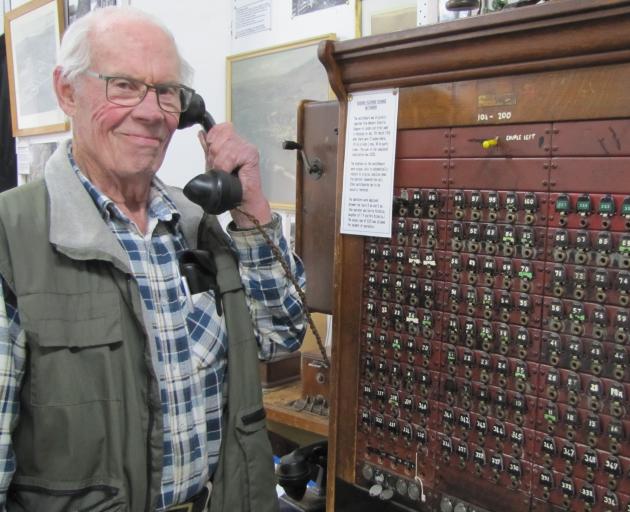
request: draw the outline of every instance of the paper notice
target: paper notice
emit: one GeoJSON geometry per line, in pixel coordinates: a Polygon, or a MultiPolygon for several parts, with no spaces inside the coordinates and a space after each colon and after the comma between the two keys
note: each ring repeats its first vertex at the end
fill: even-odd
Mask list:
{"type": "Polygon", "coordinates": [[[344,164],[341,233],[391,238],[393,190],[398,104],[398,89],[384,90],[356,93],[349,99],[344,164]]]}

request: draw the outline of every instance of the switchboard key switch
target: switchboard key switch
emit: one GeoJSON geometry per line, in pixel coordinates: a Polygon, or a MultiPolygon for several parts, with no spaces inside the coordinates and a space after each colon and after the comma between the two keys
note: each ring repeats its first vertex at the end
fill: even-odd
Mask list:
{"type": "Polygon", "coordinates": [[[600,412],[603,404],[602,400],[604,392],[604,387],[602,382],[599,378],[593,377],[590,381],[587,386],[588,402],[588,406],[591,411],[596,412],[600,412]]]}
{"type": "Polygon", "coordinates": [[[567,250],[569,245],[569,236],[568,231],[563,229],[559,229],[554,232],[553,239],[553,258],[555,262],[561,263],[566,261],[568,256],[567,250]]]}
{"type": "Polygon", "coordinates": [[[571,201],[569,195],[565,194],[559,194],[556,199],[555,206],[555,210],[559,217],[559,223],[562,227],[566,225],[568,216],[571,212],[571,201]]]}
{"type": "Polygon", "coordinates": [[[519,207],[518,201],[518,197],[515,192],[506,192],[505,206],[507,211],[506,216],[506,221],[509,223],[514,223],[517,219],[517,214],[519,207]]]}
{"type": "Polygon", "coordinates": [[[558,334],[554,333],[548,333],[543,340],[546,344],[548,360],[552,366],[556,366],[560,363],[562,352],[562,340],[558,334]]]}
{"type": "Polygon", "coordinates": [[[580,227],[588,227],[588,218],[591,214],[593,209],[592,200],[589,194],[583,194],[578,197],[576,203],[576,212],[580,217],[580,227]]]}
{"type": "Polygon", "coordinates": [[[561,330],[563,326],[563,319],[564,315],[562,302],[559,300],[552,300],[549,304],[549,313],[548,326],[552,331],[557,332],[561,330]]]}
{"type": "Polygon", "coordinates": [[[570,358],[569,362],[569,366],[572,370],[577,371],[582,367],[583,363],[583,359],[584,355],[583,346],[581,339],[577,337],[571,337],[567,342],[567,351],[570,358]]]}
{"type": "Polygon", "coordinates": [[[438,227],[436,223],[432,221],[428,221],[426,225],[427,241],[427,247],[431,248],[435,247],[439,238],[439,231],[438,227]]]}
{"type": "Polygon", "coordinates": [[[482,195],[480,191],[472,191],[471,196],[470,202],[471,210],[471,220],[476,221],[481,219],[481,211],[483,208],[483,199],[482,195]]]}
{"type": "Polygon", "coordinates": [[[602,340],[606,338],[607,332],[607,327],[609,323],[608,318],[607,310],[602,306],[596,306],[593,310],[591,317],[591,323],[593,324],[592,333],[593,337],[598,340],[602,340]]]}
{"type": "Polygon", "coordinates": [[[514,227],[510,225],[505,225],[503,233],[501,240],[503,248],[503,255],[507,257],[513,256],[515,251],[516,235],[514,227]]]}
{"type": "Polygon", "coordinates": [[[589,232],[581,230],[576,233],[576,237],[575,244],[577,250],[575,254],[575,262],[581,265],[585,264],[589,262],[590,238],[589,232]]]}
{"type": "Polygon", "coordinates": [[[441,205],[441,200],[440,193],[436,190],[430,190],[427,194],[426,205],[427,203],[427,214],[429,218],[435,218],[438,213],[438,209],[441,205]]]}
{"type": "Polygon", "coordinates": [[[563,265],[556,265],[550,271],[551,275],[552,293],[555,297],[560,297],[564,296],[566,289],[567,280],[567,276],[566,267],[563,265]]]}
{"type": "Polygon", "coordinates": [[[570,329],[572,334],[576,336],[581,336],[584,332],[584,325],[583,325],[586,320],[586,314],[585,309],[583,304],[579,302],[574,302],[570,305],[569,312],[569,319],[571,323],[570,329]]]}
{"type": "Polygon", "coordinates": [[[625,197],[622,204],[621,214],[625,219],[625,228],[626,230],[630,230],[630,197],[625,197]]]}
{"type": "Polygon", "coordinates": [[[615,345],[612,357],[612,361],[614,365],[613,375],[615,379],[619,381],[623,381],[625,376],[626,370],[628,366],[628,356],[627,349],[623,346],[615,345]]]}
{"type": "MultiPolygon", "coordinates": [[[[482,349],[488,351],[494,348],[494,335],[492,326],[488,321],[484,321],[481,326],[479,330],[479,338],[481,341],[481,345],[482,349]]],[[[484,317],[486,312],[492,312],[491,306],[487,306],[489,308],[484,310],[484,317]]],[[[484,302],[484,307],[486,307],[485,304],[484,302]]]]}
{"type": "Polygon", "coordinates": [[[573,273],[572,280],[574,289],[573,292],[573,298],[579,300],[583,300],[585,296],[585,291],[588,287],[587,276],[588,275],[586,267],[575,267],[573,273]]]}
{"type": "Polygon", "coordinates": [[[576,438],[576,432],[580,425],[578,410],[574,407],[568,406],[565,411],[564,422],[566,429],[566,437],[573,442],[576,438]]]}
{"type": "Polygon", "coordinates": [[[598,266],[608,266],[610,263],[610,253],[612,252],[613,242],[611,233],[607,232],[599,232],[596,237],[596,247],[597,253],[596,264],[598,266]]]}
{"type": "Polygon", "coordinates": [[[480,249],[481,228],[479,224],[475,223],[471,223],[468,225],[467,242],[467,248],[470,252],[477,253],[480,249]]]}
{"type": "Polygon", "coordinates": [[[532,258],[535,254],[535,234],[532,228],[526,227],[521,228],[520,238],[521,254],[523,258],[532,258]]]}
{"type": "Polygon", "coordinates": [[[593,485],[589,483],[584,483],[580,490],[579,497],[584,503],[584,511],[591,511],[597,502],[597,496],[596,491],[593,485]]]}
{"type": "Polygon", "coordinates": [[[601,198],[598,207],[598,212],[601,218],[601,224],[604,229],[608,229],[610,227],[611,221],[610,219],[615,215],[616,211],[615,201],[611,195],[608,194],[601,198]]]}
{"type": "Polygon", "coordinates": [[[405,264],[407,263],[407,259],[406,252],[404,247],[397,247],[395,251],[394,257],[396,264],[396,274],[403,274],[405,269],[405,264]]]}
{"type": "Polygon", "coordinates": [[[464,191],[460,190],[454,192],[453,197],[453,205],[455,210],[454,214],[455,218],[459,219],[463,219],[465,215],[466,203],[466,197],[464,191]]]}
{"type": "Polygon", "coordinates": [[[525,224],[533,224],[536,218],[535,214],[538,210],[538,199],[535,193],[531,192],[527,192],[524,197],[523,202],[523,207],[525,211],[525,216],[524,218],[525,224]]]}
{"type": "Polygon", "coordinates": [[[546,381],[547,388],[546,389],[546,394],[549,399],[555,401],[558,397],[558,389],[561,384],[560,374],[558,370],[553,368],[547,372],[546,381]]]}
{"type": "Polygon", "coordinates": [[[407,189],[402,189],[400,197],[394,199],[395,202],[395,206],[397,206],[394,211],[397,211],[400,217],[405,217],[408,215],[409,207],[409,195],[407,189]]]}
{"type": "Polygon", "coordinates": [[[608,398],[610,402],[610,413],[613,417],[617,418],[621,418],[625,417],[626,413],[624,404],[626,400],[625,391],[623,385],[618,383],[613,383],[615,384],[611,384],[608,390],[608,398]]]}
{"type": "Polygon", "coordinates": [[[593,275],[593,283],[596,289],[596,293],[595,298],[597,302],[605,302],[607,298],[607,292],[610,288],[610,277],[608,271],[604,269],[596,269],[593,275]]]}
{"type": "Polygon", "coordinates": [[[458,252],[463,249],[464,229],[464,225],[460,222],[454,222],[451,226],[451,246],[452,250],[458,252]]]}
{"type": "Polygon", "coordinates": [[[555,432],[557,424],[559,420],[559,414],[557,404],[554,402],[550,401],[546,403],[543,414],[543,418],[547,423],[547,432],[551,433],[555,432]]]}
{"type": "Polygon", "coordinates": [[[500,197],[497,191],[489,191],[487,196],[488,216],[488,221],[493,222],[497,220],[498,216],[498,212],[500,208],[500,197]]]}
{"type": "MultiPolygon", "coordinates": [[[[566,386],[568,393],[568,402],[570,405],[577,406],[579,402],[582,390],[581,381],[580,375],[572,371],[568,371],[567,376],[566,386]]],[[[596,396],[601,397],[601,392],[596,396]]]]}
{"type": "Polygon", "coordinates": [[[602,433],[602,423],[601,419],[599,415],[591,412],[588,415],[586,419],[586,426],[587,434],[586,443],[592,448],[596,447],[600,437],[602,433]]]}
{"type": "Polygon", "coordinates": [[[622,344],[626,343],[628,336],[628,330],[630,327],[630,315],[626,309],[621,309],[616,312],[615,317],[614,323],[615,329],[615,342],[622,344]]]}
{"type": "Polygon", "coordinates": [[[422,213],[423,204],[422,195],[420,190],[414,190],[412,194],[412,208],[413,208],[412,212],[414,217],[421,217],[423,212],[422,213]]]}
{"type": "Polygon", "coordinates": [[[630,235],[621,235],[618,250],[620,257],[619,264],[619,268],[626,269],[630,268],[630,235]]]}
{"type": "Polygon", "coordinates": [[[614,454],[618,454],[620,449],[621,443],[625,441],[625,437],[626,433],[624,429],[623,423],[618,419],[612,418],[608,425],[606,434],[609,440],[609,450],[614,454]]]}
{"type": "Polygon", "coordinates": [[[411,245],[415,247],[419,246],[420,244],[422,233],[421,224],[420,220],[414,219],[411,222],[411,245]]]}
{"type": "Polygon", "coordinates": [[[554,488],[554,480],[553,473],[548,469],[544,469],[539,476],[539,483],[543,489],[542,498],[544,501],[548,501],[551,495],[550,491],[554,488]]]}

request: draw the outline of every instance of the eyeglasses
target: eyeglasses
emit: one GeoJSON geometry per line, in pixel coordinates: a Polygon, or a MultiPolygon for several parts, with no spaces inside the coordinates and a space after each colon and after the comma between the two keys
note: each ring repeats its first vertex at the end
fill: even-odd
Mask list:
{"type": "Polygon", "coordinates": [[[162,110],[171,113],[178,113],[185,112],[190,105],[195,90],[179,83],[148,84],[139,80],[127,77],[103,75],[86,69],[84,73],[88,75],[106,81],[106,97],[108,101],[119,106],[132,107],[141,103],[150,89],[155,90],[157,98],[158,104],[162,110]]]}

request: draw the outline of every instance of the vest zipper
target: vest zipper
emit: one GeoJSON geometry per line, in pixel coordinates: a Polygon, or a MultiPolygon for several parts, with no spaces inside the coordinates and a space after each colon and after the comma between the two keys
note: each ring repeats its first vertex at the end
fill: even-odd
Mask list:
{"type": "MultiPolygon", "coordinates": [[[[153,466],[151,454],[151,441],[154,419],[152,403],[149,403],[149,415],[147,435],[147,487],[145,503],[145,511],[150,512],[151,498],[152,472],[152,466],[153,466]]],[[[150,395],[151,385],[151,379],[150,372],[148,372],[147,379],[147,390],[148,396],[150,395]]],[[[150,398],[148,402],[151,402],[150,398]]]]}

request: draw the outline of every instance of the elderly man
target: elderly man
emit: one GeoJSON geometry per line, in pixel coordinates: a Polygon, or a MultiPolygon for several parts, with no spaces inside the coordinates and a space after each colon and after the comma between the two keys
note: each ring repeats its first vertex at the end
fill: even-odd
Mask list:
{"type": "MultiPolygon", "coordinates": [[[[242,213],[233,210],[228,239],[215,220],[156,177],[181,112],[187,109],[193,91],[184,85],[190,74],[169,32],[149,16],[131,9],[103,8],[80,19],[65,33],[53,81],[59,104],[72,121],[72,140],[61,145],[46,165],[44,179],[0,195],[0,385],[2,405],[0,440],[0,510],[33,512],[90,511],[264,511],[277,509],[271,457],[256,362],[281,350],[297,350],[304,334],[303,308],[292,285],[261,236],[242,213]],[[217,287],[188,295],[177,258],[189,248],[208,251],[217,268],[217,287]]],[[[213,127],[204,137],[208,165],[226,170],[238,168],[243,191],[242,210],[256,217],[276,243],[300,283],[304,280],[302,265],[291,254],[261,189],[257,150],[237,136],[228,123],[213,127]]]]}

